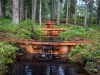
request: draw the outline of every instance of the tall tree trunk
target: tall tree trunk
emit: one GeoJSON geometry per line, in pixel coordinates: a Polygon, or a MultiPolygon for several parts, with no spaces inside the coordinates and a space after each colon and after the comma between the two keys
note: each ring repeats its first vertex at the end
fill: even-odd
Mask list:
{"type": "Polygon", "coordinates": [[[99,27],[100,25],[100,16],[99,18],[99,27]]]}
{"type": "Polygon", "coordinates": [[[20,0],[20,20],[24,19],[24,0],[20,0]]]}
{"type": "Polygon", "coordinates": [[[39,21],[40,27],[42,23],[41,22],[41,8],[42,8],[41,4],[41,0],[40,0],[40,4],[39,15],[39,21]]]}
{"type": "Polygon", "coordinates": [[[25,15],[25,19],[29,18],[28,17],[28,6],[26,4],[25,15]]]}
{"type": "Polygon", "coordinates": [[[8,16],[6,14],[6,8],[7,0],[2,0],[2,13],[3,17],[4,17],[8,16]]]}
{"type": "Polygon", "coordinates": [[[100,25],[100,0],[98,2],[98,15],[99,27],[100,25]]]}
{"type": "Polygon", "coordinates": [[[2,5],[1,0],[0,1],[0,19],[2,16],[2,5]]]}
{"type": "Polygon", "coordinates": [[[30,2],[28,2],[28,18],[32,19],[30,18],[32,18],[32,13],[31,8],[32,10],[31,6],[32,6],[30,2]],[[30,8],[30,9],[29,10],[29,8],[30,8]]]}
{"type": "Polygon", "coordinates": [[[71,10],[70,6],[71,4],[71,0],[69,0],[68,11],[68,16],[69,14],[68,18],[68,22],[70,20],[71,16],[71,10]]]}
{"type": "Polygon", "coordinates": [[[92,24],[93,20],[93,0],[91,0],[90,3],[90,8],[91,6],[90,11],[90,24],[92,24]]]}
{"type": "Polygon", "coordinates": [[[60,21],[59,22],[60,16],[60,0],[58,0],[58,3],[57,8],[58,6],[57,11],[57,25],[59,25],[60,21]]]}
{"type": "Polygon", "coordinates": [[[19,0],[13,0],[13,24],[19,24],[19,0]]]}
{"type": "Polygon", "coordinates": [[[51,20],[54,20],[55,12],[54,11],[55,5],[54,7],[55,0],[52,0],[52,6],[51,10],[52,8],[51,13],[51,20]]]}
{"type": "Polygon", "coordinates": [[[36,17],[36,10],[37,0],[32,0],[32,19],[35,23],[36,17]]]}
{"type": "Polygon", "coordinates": [[[88,14],[87,9],[87,0],[85,0],[85,7],[84,12],[85,10],[84,17],[85,17],[84,20],[84,27],[87,28],[87,15],[88,17],[87,12],[88,14]]]}
{"type": "Polygon", "coordinates": [[[69,16],[69,0],[67,0],[67,7],[66,18],[66,24],[68,24],[69,16]]]}
{"type": "Polygon", "coordinates": [[[75,6],[75,14],[74,25],[76,25],[77,15],[77,6],[75,6]]]}

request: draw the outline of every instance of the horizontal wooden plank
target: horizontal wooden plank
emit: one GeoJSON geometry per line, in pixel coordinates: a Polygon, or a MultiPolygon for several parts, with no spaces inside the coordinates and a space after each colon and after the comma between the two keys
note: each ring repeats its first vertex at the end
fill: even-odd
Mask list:
{"type": "Polygon", "coordinates": [[[46,31],[60,31],[69,30],[66,28],[53,28],[55,29],[49,28],[40,28],[36,29],[38,28],[32,28],[36,30],[37,30],[41,29],[39,30],[46,31]]]}
{"type": "Polygon", "coordinates": [[[67,41],[57,42],[59,41],[55,42],[46,42],[42,41],[30,40],[25,39],[21,40],[22,39],[18,40],[20,39],[7,38],[4,38],[6,39],[1,38],[0,41],[8,41],[13,43],[26,44],[40,45],[60,45],[58,46],[63,45],[77,45],[90,44],[93,42],[89,41],[85,41],[87,40],[81,41],[67,41]]]}

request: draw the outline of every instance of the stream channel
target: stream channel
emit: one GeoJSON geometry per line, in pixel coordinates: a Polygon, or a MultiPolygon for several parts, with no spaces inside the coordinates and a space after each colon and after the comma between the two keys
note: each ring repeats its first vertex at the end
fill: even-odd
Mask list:
{"type": "Polygon", "coordinates": [[[78,65],[79,64],[74,63],[66,58],[67,57],[60,57],[59,55],[51,54],[37,54],[39,53],[35,54],[29,53],[24,53],[23,55],[19,54],[21,55],[17,55],[16,61],[12,66],[12,67],[9,72],[10,72],[9,75],[89,75],[88,73],[83,67],[78,65]]]}

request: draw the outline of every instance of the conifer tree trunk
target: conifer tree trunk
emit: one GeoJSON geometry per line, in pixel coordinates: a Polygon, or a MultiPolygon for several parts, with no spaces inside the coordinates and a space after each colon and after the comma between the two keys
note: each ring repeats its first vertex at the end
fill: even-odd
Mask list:
{"type": "Polygon", "coordinates": [[[37,0],[32,0],[32,19],[35,23],[36,17],[36,10],[37,0]]]}
{"type": "Polygon", "coordinates": [[[26,6],[25,13],[25,19],[29,18],[28,17],[28,6],[26,6]]]}
{"type": "Polygon", "coordinates": [[[92,24],[93,20],[93,0],[90,0],[90,7],[91,5],[90,12],[90,24],[92,24]]]}
{"type": "Polygon", "coordinates": [[[98,2],[98,15],[99,27],[100,25],[100,0],[98,2]]]}
{"type": "Polygon", "coordinates": [[[0,19],[2,16],[2,5],[1,0],[0,1],[0,19]]]}
{"type": "Polygon", "coordinates": [[[100,25],[100,17],[99,19],[99,27],[100,25]]]}
{"type": "Polygon", "coordinates": [[[69,16],[69,2],[71,1],[67,0],[67,7],[66,18],[66,24],[68,24],[69,16]]]}
{"type": "Polygon", "coordinates": [[[59,22],[60,16],[60,0],[58,0],[57,11],[57,25],[59,25],[60,21],[59,22]]]}
{"type": "Polygon", "coordinates": [[[85,17],[84,20],[84,27],[87,28],[87,15],[88,17],[87,12],[88,14],[87,9],[87,0],[85,0],[85,7],[84,12],[85,10],[84,17],[85,17]]]}
{"type": "Polygon", "coordinates": [[[55,7],[54,6],[55,1],[53,0],[52,1],[52,6],[51,10],[52,8],[51,13],[51,20],[54,20],[55,13],[54,10],[55,7]]]}
{"type": "Polygon", "coordinates": [[[20,20],[24,19],[24,0],[20,0],[20,20]]]}
{"type": "Polygon", "coordinates": [[[75,6],[75,14],[74,25],[76,25],[77,15],[77,6],[75,6]]]}
{"type": "Polygon", "coordinates": [[[3,17],[6,17],[6,8],[7,0],[1,0],[2,2],[2,13],[3,17]]]}
{"type": "Polygon", "coordinates": [[[68,18],[68,22],[70,20],[71,16],[71,11],[70,7],[71,3],[71,0],[69,0],[68,7],[68,16],[69,14],[68,18]]]}
{"type": "Polygon", "coordinates": [[[19,24],[19,0],[13,0],[13,24],[19,24]]]}
{"type": "Polygon", "coordinates": [[[40,0],[40,4],[39,15],[39,21],[40,27],[42,23],[41,22],[41,8],[42,8],[41,4],[41,0],[40,0]]]}
{"type": "Polygon", "coordinates": [[[33,5],[30,5],[30,0],[27,4],[27,18],[31,18],[30,19],[32,18],[32,15],[31,8],[32,10],[31,6],[33,5]]]}

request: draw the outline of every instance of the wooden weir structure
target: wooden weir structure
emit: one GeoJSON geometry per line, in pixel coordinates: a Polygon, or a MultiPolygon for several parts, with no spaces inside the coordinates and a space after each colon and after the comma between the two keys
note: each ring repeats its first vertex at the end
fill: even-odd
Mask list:
{"type": "MultiPolygon", "coordinates": [[[[0,38],[0,41],[6,41],[20,45],[22,48],[25,48],[26,52],[31,53],[44,53],[59,54],[68,54],[76,45],[80,45],[89,44],[92,42],[90,41],[84,41],[86,40],[82,41],[55,41],[57,42],[53,41],[52,42],[44,41],[38,41],[34,40],[20,39],[22,40],[11,38],[0,38]]],[[[55,23],[52,21],[46,21],[45,24],[45,28],[41,28],[42,33],[44,38],[49,37],[56,38],[54,37],[59,37],[59,33],[66,30],[67,29],[59,28],[54,28],[55,23]]]]}

